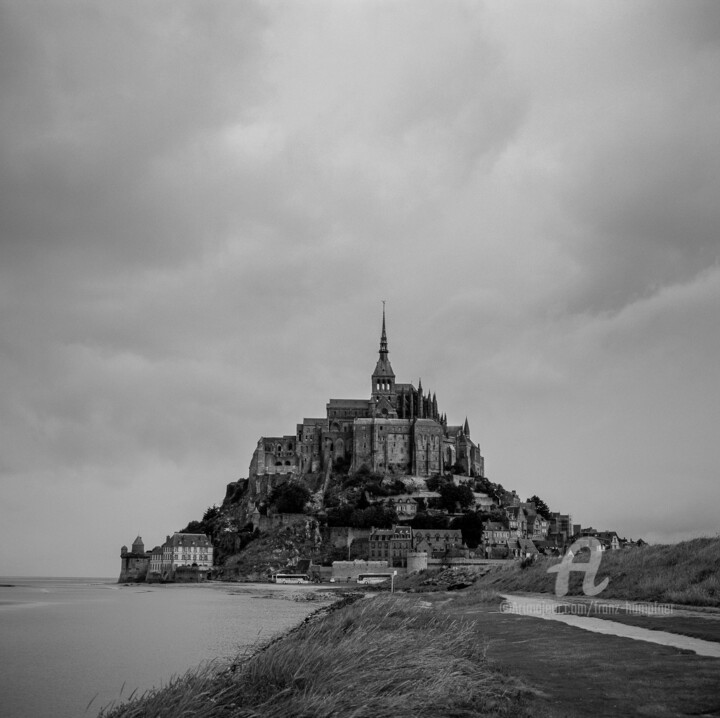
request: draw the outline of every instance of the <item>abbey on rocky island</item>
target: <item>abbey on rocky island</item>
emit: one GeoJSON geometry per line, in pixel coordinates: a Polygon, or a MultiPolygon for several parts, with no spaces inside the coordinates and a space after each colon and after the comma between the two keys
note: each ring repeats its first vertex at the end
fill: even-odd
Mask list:
{"type": "Polygon", "coordinates": [[[479,446],[471,440],[467,417],[463,425],[448,425],[446,415],[439,412],[435,394],[424,394],[421,380],[416,387],[410,383],[397,383],[390,363],[383,306],[382,328],[378,360],[371,378],[371,394],[369,399],[330,399],[327,405],[327,416],[323,418],[305,418],[294,435],[260,438],[253,455],[248,475],[257,478],[274,474],[297,475],[324,473],[341,464],[353,471],[365,468],[369,471],[386,475],[409,475],[425,477],[444,473],[459,464],[466,475],[484,477],[484,461],[479,446]]]}

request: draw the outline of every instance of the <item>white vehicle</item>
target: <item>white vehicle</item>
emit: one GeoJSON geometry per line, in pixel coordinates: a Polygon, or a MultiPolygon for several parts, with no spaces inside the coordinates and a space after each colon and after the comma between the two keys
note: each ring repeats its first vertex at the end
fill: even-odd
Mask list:
{"type": "Polygon", "coordinates": [[[393,574],[387,573],[362,573],[358,575],[357,582],[359,584],[376,584],[384,582],[390,580],[393,574]]]}
{"type": "Polygon", "coordinates": [[[307,584],[311,583],[310,577],[306,574],[277,573],[273,577],[274,582],[280,584],[307,584]]]}

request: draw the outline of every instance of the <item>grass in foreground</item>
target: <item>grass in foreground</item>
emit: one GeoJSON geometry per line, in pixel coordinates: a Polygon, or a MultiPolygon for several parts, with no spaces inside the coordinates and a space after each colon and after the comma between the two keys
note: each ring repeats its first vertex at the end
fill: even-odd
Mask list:
{"type": "Polygon", "coordinates": [[[471,620],[487,645],[486,656],[490,667],[514,676],[535,692],[537,715],[550,715],[556,718],[610,718],[637,716],[672,717],[683,716],[720,716],[720,698],[717,691],[720,660],[697,655],[692,652],[615,636],[591,633],[578,628],[540,618],[499,613],[497,603],[473,603],[474,587],[459,592],[423,594],[422,598],[437,610],[457,620],[471,620]]]}
{"type": "Polygon", "coordinates": [[[152,691],[139,698],[100,714],[106,718],[177,718],[184,716],[215,718],[222,716],[275,718],[296,716],[360,718],[460,716],[539,716],[537,709],[532,710],[532,695],[515,679],[506,677],[490,668],[485,657],[486,648],[472,621],[460,620],[429,608],[419,597],[377,596],[359,601],[303,626],[244,660],[240,660],[233,671],[214,672],[209,668],[185,675],[164,688],[152,691]]]}
{"type": "MultiPolygon", "coordinates": [[[[612,598],[703,606],[720,606],[720,538],[700,538],[672,545],[661,545],[605,552],[595,582],[600,583],[607,575],[611,582],[598,598],[612,598]]],[[[554,592],[555,575],[546,573],[549,566],[558,563],[558,559],[541,558],[534,564],[524,569],[517,567],[500,568],[480,579],[476,585],[501,591],[554,592]]],[[[575,572],[571,574],[570,595],[582,595],[582,574],[575,572]]]]}

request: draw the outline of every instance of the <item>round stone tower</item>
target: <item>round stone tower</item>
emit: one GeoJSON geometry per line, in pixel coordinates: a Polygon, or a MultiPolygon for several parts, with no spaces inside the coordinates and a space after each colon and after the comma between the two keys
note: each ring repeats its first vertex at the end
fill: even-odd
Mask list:
{"type": "Polygon", "coordinates": [[[427,569],[428,565],[428,552],[420,551],[422,552],[408,552],[407,557],[407,573],[410,574],[419,572],[427,569]]]}

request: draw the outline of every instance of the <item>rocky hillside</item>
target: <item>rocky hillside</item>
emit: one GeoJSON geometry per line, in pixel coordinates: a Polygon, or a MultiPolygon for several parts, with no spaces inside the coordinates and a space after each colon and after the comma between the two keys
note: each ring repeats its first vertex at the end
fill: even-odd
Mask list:
{"type": "MultiPolygon", "coordinates": [[[[201,521],[192,521],[181,531],[206,533],[214,545],[217,578],[264,580],[280,568],[296,565],[299,560],[310,559],[317,565],[349,557],[347,546],[329,536],[330,527],[349,527],[353,529],[388,528],[398,521],[397,514],[382,501],[388,497],[404,494],[418,496],[419,510],[417,519],[428,523],[415,528],[443,528],[450,524],[448,512],[466,510],[472,500],[472,490],[486,493],[501,501],[518,497],[484,478],[466,478],[467,486],[458,487],[451,477],[438,477],[426,480],[416,477],[388,477],[361,471],[353,474],[339,473],[324,476],[309,474],[299,479],[291,475],[277,474],[229,483],[222,505],[208,508],[201,521]],[[437,499],[420,499],[420,492],[435,491],[437,499]]],[[[458,526],[465,536],[466,530],[478,533],[481,519],[471,516],[473,521],[458,526]]],[[[484,518],[496,520],[495,515],[484,518]]]]}

